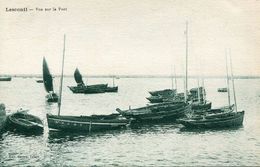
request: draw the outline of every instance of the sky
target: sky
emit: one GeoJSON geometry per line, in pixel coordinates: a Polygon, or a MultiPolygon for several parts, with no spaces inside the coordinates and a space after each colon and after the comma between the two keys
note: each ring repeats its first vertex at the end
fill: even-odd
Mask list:
{"type": "Polygon", "coordinates": [[[186,45],[185,24],[188,20],[188,75],[226,75],[225,62],[225,50],[230,49],[233,62],[234,75],[249,75],[260,76],[260,25],[259,21],[260,11],[260,0],[221,0],[217,1],[207,0],[105,0],[49,0],[45,1],[33,0],[12,0],[6,1],[0,0],[0,74],[42,74],[42,60],[44,55],[48,63],[51,73],[60,75],[61,69],[63,42],[63,35],[66,34],[65,58],[64,73],[71,76],[77,66],[83,75],[171,75],[175,66],[177,75],[182,75],[184,71],[185,51],[186,45]],[[6,12],[6,8],[23,8],[24,6],[35,10],[27,12],[6,12]],[[67,11],[36,11],[35,8],[54,8],[67,8],[67,11]]]}

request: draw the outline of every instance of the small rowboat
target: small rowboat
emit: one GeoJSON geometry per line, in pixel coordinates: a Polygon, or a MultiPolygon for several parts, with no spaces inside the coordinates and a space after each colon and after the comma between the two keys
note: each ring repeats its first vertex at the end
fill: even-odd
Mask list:
{"type": "Polygon", "coordinates": [[[17,112],[12,114],[8,116],[7,117],[7,129],[12,131],[30,133],[42,133],[43,131],[43,124],[41,120],[37,117],[29,114],[25,111],[19,111],[17,112]]]}

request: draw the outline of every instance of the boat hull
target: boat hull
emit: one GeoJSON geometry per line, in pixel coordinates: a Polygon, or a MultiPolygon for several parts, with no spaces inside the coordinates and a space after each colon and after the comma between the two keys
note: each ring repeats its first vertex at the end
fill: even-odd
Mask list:
{"type": "Polygon", "coordinates": [[[105,92],[118,92],[118,86],[114,87],[107,87],[105,90],[105,92]]]}
{"type": "Polygon", "coordinates": [[[69,86],[69,89],[74,93],[90,94],[99,93],[104,93],[108,87],[107,88],[107,84],[95,84],[97,85],[81,86],[69,86]]]}
{"type": "Polygon", "coordinates": [[[123,119],[118,119],[118,114],[107,115],[99,116],[98,115],[94,116],[56,116],[47,114],[47,120],[49,129],[51,130],[71,132],[85,132],[102,131],[106,130],[119,129],[127,126],[130,122],[129,120],[123,119]]]}
{"type": "Polygon", "coordinates": [[[235,127],[242,126],[244,117],[244,111],[240,111],[242,112],[237,112],[223,113],[223,114],[222,118],[220,113],[218,116],[219,117],[213,117],[210,119],[206,119],[192,120],[186,119],[178,120],[178,122],[185,126],[187,128],[222,128],[235,127]]]}
{"type": "Polygon", "coordinates": [[[149,103],[162,103],[164,99],[163,97],[159,96],[153,96],[145,98],[151,102],[149,103]]]}
{"type": "Polygon", "coordinates": [[[117,109],[118,112],[125,117],[129,119],[133,119],[132,123],[139,123],[146,122],[144,123],[151,122],[156,122],[173,121],[177,119],[185,116],[185,112],[186,113],[191,111],[191,105],[188,105],[184,103],[176,103],[178,104],[172,103],[161,103],[161,104],[150,106],[131,110],[122,111],[119,109],[117,109]]]}
{"type": "Polygon", "coordinates": [[[192,110],[206,110],[211,109],[212,103],[208,101],[205,101],[207,102],[202,104],[200,103],[193,103],[192,106],[192,110]]]}
{"type": "Polygon", "coordinates": [[[55,102],[53,103],[58,102],[59,97],[58,96],[56,93],[51,93],[47,95],[46,96],[46,101],[49,102],[55,102]]]}
{"type": "Polygon", "coordinates": [[[26,114],[19,112],[12,114],[8,116],[7,115],[6,124],[7,122],[6,127],[9,131],[21,132],[28,133],[43,133],[43,124],[41,120],[37,117],[29,114],[26,114]]]}
{"type": "Polygon", "coordinates": [[[175,88],[174,90],[170,89],[165,89],[163,90],[154,91],[150,91],[148,92],[152,95],[150,96],[156,96],[163,95],[161,96],[168,95],[175,94],[176,92],[175,88]]]}
{"type": "Polygon", "coordinates": [[[0,81],[11,81],[12,78],[10,77],[0,77],[0,81]]]}
{"type": "Polygon", "coordinates": [[[5,105],[4,104],[0,104],[0,135],[2,131],[3,132],[5,128],[6,122],[6,116],[5,105]]]}

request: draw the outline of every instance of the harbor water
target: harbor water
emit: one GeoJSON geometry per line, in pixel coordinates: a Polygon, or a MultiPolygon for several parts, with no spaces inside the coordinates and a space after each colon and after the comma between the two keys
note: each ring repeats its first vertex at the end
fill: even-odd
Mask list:
{"type": "MultiPolygon", "coordinates": [[[[45,126],[44,133],[38,136],[19,134],[12,132],[5,132],[0,135],[0,166],[106,166],[188,166],[192,165],[215,166],[235,166],[233,165],[245,166],[260,165],[260,79],[236,79],[235,82],[238,110],[245,110],[244,122],[242,127],[233,129],[211,130],[190,130],[186,129],[181,125],[174,123],[147,124],[142,126],[128,127],[124,129],[86,134],[52,132],[47,128],[46,114],[57,114],[58,110],[57,103],[47,103],[45,100],[46,93],[42,83],[36,83],[37,78],[13,78],[11,82],[0,82],[0,103],[4,103],[6,107],[6,113],[9,114],[21,108],[25,109],[29,109],[29,113],[39,117],[43,120],[45,126]]],[[[116,79],[115,82],[119,87],[118,93],[87,94],[74,94],[66,87],[76,85],[73,77],[65,77],[64,82],[61,111],[61,115],[72,115],[77,116],[81,115],[104,114],[116,113],[116,108],[125,109],[145,106],[149,102],[144,98],[149,96],[148,91],[171,88],[171,80],[168,78],[124,78],[116,79]]],[[[205,79],[205,86],[208,100],[212,101],[212,107],[216,108],[227,104],[227,93],[216,92],[219,87],[226,87],[226,83],[225,79],[205,79]]],[[[87,78],[87,84],[106,83],[112,85],[112,78],[87,78]]],[[[57,93],[59,90],[59,77],[54,78],[54,88],[57,93]]],[[[197,81],[194,79],[189,79],[189,88],[197,87],[197,81]]],[[[178,92],[183,91],[183,80],[178,79],[178,92]]]]}

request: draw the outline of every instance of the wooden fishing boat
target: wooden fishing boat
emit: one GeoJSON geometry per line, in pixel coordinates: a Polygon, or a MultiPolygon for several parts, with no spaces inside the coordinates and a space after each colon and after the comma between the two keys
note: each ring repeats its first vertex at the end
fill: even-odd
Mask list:
{"type": "Polygon", "coordinates": [[[224,107],[216,110],[208,110],[204,115],[198,116],[200,115],[193,116],[189,118],[179,119],[178,122],[188,128],[225,128],[242,126],[244,117],[244,111],[237,111],[237,105],[236,101],[235,88],[233,76],[232,67],[232,61],[230,56],[231,75],[233,90],[234,99],[235,105],[230,105],[229,81],[227,63],[227,55],[226,57],[226,64],[227,76],[228,96],[228,103],[229,103],[228,107],[224,107]],[[235,107],[235,112],[234,110],[235,107]]]}
{"type": "Polygon", "coordinates": [[[49,70],[49,68],[45,59],[45,56],[43,59],[43,77],[44,85],[45,89],[48,94],[47,93],[46,98],[47,102],[58,102],[59,97],[58,96],[54,91],[53,86],[53,78],[49,70]]]}
{"type": "Polygon", "coordinates": [[[42,133],[43,131],[43,124],[41,120],[38,117],[28,114],[27,111],[19,111],[17,112],[12,114],[8,116],[7,117],[7,129],[13,131],[21,132],[34,133],[42,133]]]}
{"type": "Polygon", "coordinates": [[[5,76],[7,77],[2,76],[1,78],[0,76],[0,81],[11,81],[12,77],[10,76],[5,76]]]}
{"type": "Polygon", "coordinates": [[[99,131],[117,129],[125,127],[131,123],[128,119],[122,117],[118,114],[102,115],[80,116],[59,116],[51,115],[47,114],[47,116],[48,126],[50,130],[66,131],[66,132],[70,131],[71,132],[88,132],[99,131]]]}
{"type": "Polygon", "coordinates": [[[68,86],[69,89],[74,93],[93,94],[91,93],[102,93],[106,92],[106,90],[108,86],[108,84],[101,84],[89,85],[85,85],[83,81],[82,76],[78,68],[76,68],[76,70],[74,72],[74,78],[77,84],[77,86],[68,86]]]}
{"type": "Polygon", "coordinates": [[[218,88],[217,91],[220,92],[227,92],[229,90],[226,88],[218,88]]]}
{"type": "Polygon", "coordinates": [[[190,119],[180,119],[176,121],[188,128],[223,128],[240,126],[243,124],[244,112],[245,111],[242,111],[238,112],[226,112],[208,115],[209,116],[196,117],[196,118],[194,117],[190,119]]]}
{"type": "Polygon", "coordinates": [[[162,103],[154,105],[149,105],[144,107],[133,109],[130,108],[129,110],[121,110],[118,108],[115,110],[117,111],[123,116],[129,119],[133,119],[132,123],[133,122],[151,122],[155,121],[159,122],[166,121],[170,120],[173,121],[179,118],[184,116],[186,112],[190,112],[191,108],[191,105],[188,104],[183,102],[179,102],[175,103],[171,102],[169,103],[162,103]]]}
{"type": "Polygon", "coordinates": [[[192,105],[192,110],[206,110],[211,109],[212,103],[209,101],[201,101],[203,102],[196,101],[198,102],[193,102],[192,105]]]}
{"type": "Polygon", "coordinates": [[[51,115],[47,114],[47,119],[49,130],[54,130],[70,132],[89,132],[107,130],[117,129],[119,128],[126,127],[129,123],[130,125],[130,120],[124,118],[118,114],[102,115],[80,116],[60,116],[61,106],[62,93],[63,77],[64,66],[65,46],[65,34],[64,36],[64,47],[63,51],[62,68],[61,78],[60,85],[60,96],[58,104],[58,115],[51,115]]]}
{"type": "Polygon", "coordinates": [[[148,99],[150,103],[160,103],[164,102],[165,97],[164,99],[162,96],[158,95],[159,96],[154,96],[146,97],[147,101],[148,99]]]}
{"type": "Polygon", "coordinates": [[[164,96],[171,95],[176,93],[176,89],[162,89],[164,90],[150,91],[148,92],[152,95],[150,96],[158,96],[159,95],[164,96]]]}

